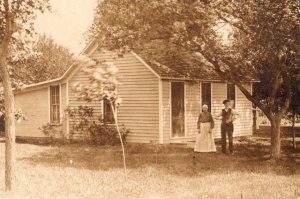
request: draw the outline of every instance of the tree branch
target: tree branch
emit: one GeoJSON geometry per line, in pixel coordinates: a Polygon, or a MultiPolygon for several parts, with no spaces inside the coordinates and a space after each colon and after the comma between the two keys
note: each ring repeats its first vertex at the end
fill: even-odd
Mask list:
{"type": "Polygon", "coordinates": [[[251,32],[242,26],[237,23],[235,23],[223,16],[222,15],[220,12],[215,9],[214,10],[216,14],[217,14],[220,19],[236,28],[240,30],[249,35],[251,34],[251,32]]]}

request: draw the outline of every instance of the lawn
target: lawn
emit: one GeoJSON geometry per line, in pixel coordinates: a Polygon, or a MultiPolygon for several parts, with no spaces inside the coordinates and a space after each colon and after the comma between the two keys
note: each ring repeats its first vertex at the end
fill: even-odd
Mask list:
{"type": "Polygon", "coordinates": [[[81,198],[85,199],[106,198],[141,198],[145,199],[172,198],[182,198],[191,199],[196,198],[249,199],[264,198],[281,199],[285,198],[294,199],[300,198],[300,151],[290,152],[290,140],[283,141],[283,159],[271,162],[268,158],[268,140],[264,138],[248,138],[235,141],[235,155],[225,155],[218,153],[194,154],[192,149],[179,145],[161,146],[157,149],[156,145],[126,144],[126,150],[128,169],[128,176],[127,181],[124,177],[122,166],[122,158],[120,146],[108,147],[99,147],[75,144],[62,146],[42,146],[26,144],[17,144],[17,187],[15,192],[8,194],[3,191],[4,185],[4,143],[0,143],[0,168],[1,172],[0,179],[0,198],[22,198],[38,199],[81,198]]]}

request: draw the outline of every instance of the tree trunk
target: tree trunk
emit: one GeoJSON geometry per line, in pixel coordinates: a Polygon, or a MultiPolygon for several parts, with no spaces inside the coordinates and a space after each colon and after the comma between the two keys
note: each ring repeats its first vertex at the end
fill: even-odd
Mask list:
{"type": "Polygon", "coordinates": [[[110,103],[114,118],[116,127],[119,137],[122,149],[123,160],[123,164],[125,177],[126,181],[127,179],[127,175],[126,160],[125,150],[122,137],[118,124],[118,121],[117,116],[115,110],[115,106],[114,106],[112,101],[110,99],[110,103]]]}
{"type": "Polygon", "coordinates": [[[281,154],[281,139],[280,135],[281,131],[280,129],[281,125],[281,118],[274,116],[275,117],[271,118],[271,143],[270,152],[271,158],[275,158],[276,159],[280,158],[281,154]]]}
{"type": "Polygon", "coordinates": [[[11,191],[15,186],[14,187],[15,181],[15,127],[14,104],[14,97],[11,85],[11,81],[9,75],[6,58],[5,57],[1,57],[0,64],[0,72],[2,80],[4,95],[5,120],[5,190],[7,191],[11,191]]]}

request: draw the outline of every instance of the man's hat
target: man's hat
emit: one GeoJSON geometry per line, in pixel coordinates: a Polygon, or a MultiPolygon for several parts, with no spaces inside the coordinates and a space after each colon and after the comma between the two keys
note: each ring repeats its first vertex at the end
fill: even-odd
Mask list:
{"type": "Polygon", "coordinates": [[[230,100],[226,99],[223,101],[223,104],[227,104],[225,103],[230,102],[230,100]]]}

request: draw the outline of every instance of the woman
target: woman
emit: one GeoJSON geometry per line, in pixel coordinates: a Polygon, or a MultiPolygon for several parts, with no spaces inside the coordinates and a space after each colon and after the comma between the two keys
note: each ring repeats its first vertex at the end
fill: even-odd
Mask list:
{"type": "Polygon", "coordinates": [[[198,118],[197,125],[198,133],[196,136],[196,141],[194,151],[197,152],[214,152],[216,151],[216,147],[214,141],[212,130],[214,127],[214,121],[210,112],[208,112],[208,107],[205,103],[202,108],[202,113],[200,113],[198,118]]]}

